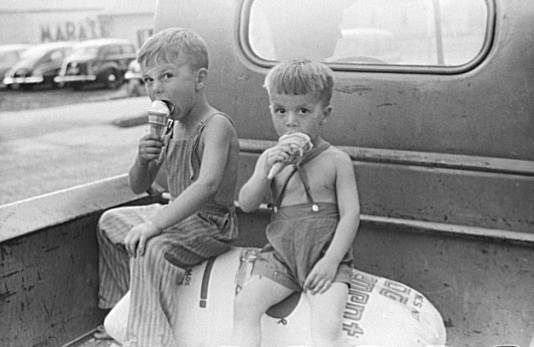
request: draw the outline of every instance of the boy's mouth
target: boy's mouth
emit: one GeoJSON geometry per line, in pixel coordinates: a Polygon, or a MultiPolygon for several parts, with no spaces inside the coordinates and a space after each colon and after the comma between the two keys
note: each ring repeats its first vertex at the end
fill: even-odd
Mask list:
{"type": "Polygon", "coordinates": [[[173,105],[170,101],[166,100],[160,100],[166,104],[169,110],[169,115],[172,115],[175,109],[174,103],[173,105]]]}

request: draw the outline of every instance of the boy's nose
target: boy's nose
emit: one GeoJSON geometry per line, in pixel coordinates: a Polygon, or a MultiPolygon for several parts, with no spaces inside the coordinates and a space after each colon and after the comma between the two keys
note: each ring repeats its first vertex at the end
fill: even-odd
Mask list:
{"type": "Polygon", "coordinates": [[[159,81],[155,80],[152,84],[152,91],[153,95],[157,96],[158,94],[163,92],[162,82],[161,84],[159,81]]]}
{"type": "Polygon", "coordinates": [[[286,126],[290,127],[294,127],[298,124],[296,115],[292,112],[290,112],[286,120],[286,126]]]}

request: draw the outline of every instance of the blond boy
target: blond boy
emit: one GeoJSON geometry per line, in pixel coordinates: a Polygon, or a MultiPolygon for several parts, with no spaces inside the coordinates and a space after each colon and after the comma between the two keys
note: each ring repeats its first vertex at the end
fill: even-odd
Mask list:
{"type": "Polygon", "coordinates": [[[259,347],[261,342],[260,320],[263,313],[271,306],[287,297],[295,291],[302,291],[310,299],[312,340],[315,347],[342,347],[342,317],[347,298],[352,266],[352,245],[359,223],[359,204],[357,188],[351,160],[348,155],[332,146],[320,136],[320,129],[333,111],[330,103],[333,87],[333,75],[331,70],[323,64],[304,59],[297,59],[276,65],[268,74],[264,83],[269,95],[272,122],[278,135],[295,132],[306,133],[311,139],[314,147],[295,165],[287,165],[272,181],[268,179],[268,173],[276,163],[285,162],[291,155],[289,146],[282,143],[266,150],[259,157],[253,174],[240,191],[239,202],[243,211],[253,211],[262,203],[265,196],[271,193],[274,205],[272,219],[266,230],[268,245],[264,247],[255,263],[251,280],[236,297],[232,338],[232,345],[244,347],[259,347]]]}
{"type": "Polygon", "coordinates": [[[237,235],[236,219],[233,202],[237,174],[239,147],[236,132],[229,118],[209,104],[205,94],[208,72],[208,55],[205,41],[188,29],[170,28],[153,35],[141,48],[138,57],[147,91],[151,100],[161,100],[169,106],[173,122],[164,138],[149,133],[140,139],[137,157],[129,173],[130,186],[135,193],[142,193],[150,188],[160,170],[165,170],[171,201],[166,205],[157,204],[146,206],[120,208],[108,211],[100,218],[98,231],[100,288],[99,293],[99,307],[110,308],[130,289],[130,304],[124,346],[177,346],[171,331],[180,308],[176,306],[175,297],[185,270],[230,249],[231,242],[237,235]],[[163,150],[163,161],[157,160],[163,150]]]}

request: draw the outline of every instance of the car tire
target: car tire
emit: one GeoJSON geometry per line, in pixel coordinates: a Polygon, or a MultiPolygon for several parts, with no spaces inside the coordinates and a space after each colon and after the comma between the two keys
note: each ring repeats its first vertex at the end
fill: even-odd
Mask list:
{"type": "Polygon", "coordinates": [[[44,88],[45,89],[51,89],[51,90],[59,88],[59,84],[55,82],[54,81],[54,76],[57,76],[54,74],[45,74],[43,77],[44,80],[40,83],[35,85],[38,89],[44,88]]]}
{"type": "Polygon", "coordinates": [[[104,82],[107,88],[112,89],[117,89],[122,83],[122,78],[119,73],[115,70],[113,69],[109,69],[104,75],[104,82]]]}
{"type": "Polygon", "coordinates": [[[80,82],[72,82],[71,85],[74,90],[79,91],[83,90],[84,88],[84,84],[80,82]]]}

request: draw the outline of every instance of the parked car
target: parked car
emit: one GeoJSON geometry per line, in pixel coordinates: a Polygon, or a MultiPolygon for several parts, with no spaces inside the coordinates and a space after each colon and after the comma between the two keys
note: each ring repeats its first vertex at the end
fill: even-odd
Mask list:
{"type": "Polygon", "coordinates": [[[6,72],[15,64],[22,59],[24,52],[28,50],[32,46],[28,44],[10,44],[6,45],[0,45],[0,81],[2,81],[4,77],[6,72]]]}
{"type": "Polygon", "coordinates": [[[76,43],[68,41],[56,42],[39,44],[31,48],[26,51],[23,58],[9,69],[6,73],[3,82],[7,87],[14,88],[20,87],[25,89],[29,89],[36,85],[50,85],[54,86],[54,78],[59,72],[64,58],[71,52],[72,48],[76,43]]]}
{"type": "Polygon", "coordinates": [[[80,89],[87,84],[100,83],[111,89],[119,87],[124,81],[124,75],[127,70],[129,63],[136,58],[136,46],[128,40],[108,38],[106,39],[98,39],[85,41],[78,44],[74,49],[71,55],[65,58],[59,74],[55,79],[56,83],[60,83],[69,85],[76,89],[80,89]]]}
{"type": "Polygon", "coordinates": [[[142,77],[141,70],[139,63],[134,59],[129,65],[126,73],[125,74],[125,78],[127,81],[127,95],[131,97],[138,96],[142,96],[146,95],[146,90],[144,86],[144,81],[142,77]]]}

